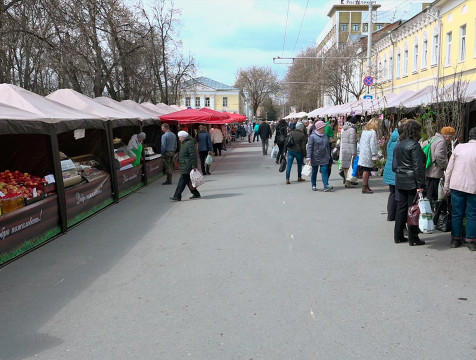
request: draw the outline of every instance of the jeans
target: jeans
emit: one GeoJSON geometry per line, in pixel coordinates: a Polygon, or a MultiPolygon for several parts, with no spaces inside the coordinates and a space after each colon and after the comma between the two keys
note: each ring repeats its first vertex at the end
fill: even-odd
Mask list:
{"type": "Polygon", "coordinates": [[[221,155],[222,147],[222,143],[214,143],[213,146],[214,155],[217,156],[218,156],[218,153],[220,157],[221,155]]]}
{"type": "Polygon", "coordinates": [[[397,202],[395,198],[395,185],[389,185],[389,189],[390,193],[388,197],[387,208],[387,220],[390,221],[394,221],[395,219],[397,206],[397,202]]]}
{"type": "Polygon", "coordinates": [[[261,139],[262,145],[262,147],[263,155],[267,155],[268,148],[269,144],[269,139],[267,138],[265,139],[261,139]]]}
{"type": "Polygon", "coordinates": [[[192,184],[190,178],[190,174],[181,174],[181,176],[177,185],[176,192],[175,190],[174,198],[176,198],[181,199],[181,195],[187,185],[188,185],[189,189],[193,195],[201,196],[198,190],[192,186],[192,184]]]}
{"type": "Polygon", "coordinates": [[[175,153],[176,152],[166,152],[164,155],[164,160],[163,162],[166,179],[167,182],[171,182],[172,181],[173,167],[173,161],[175,153]]]}
{"type": "Polygon", "coordinates": [[[319,166],[312,166],[311,181],[311,183],[312,187],[316,187],[317,174],[320,166],[320,169],[322,180],[325,189],[329,186],[328,179],[329,181],[328,169],[328,165],[321,165],[319,166]]]}
{"type": "Polygon", "coordinates": [[[254,143],[256,139],[256,141],[257,141],[261,140],[260,139],[258,132],[254,132],[253,141],[254,143]]]}
{"type": "MultiPolygon", "coordinates": [[[[408,209],[412,206],[416,195],[416,189],[410,190],[406,190],[398,189],[399,195],[399,199],[397,203],[397,207],[395,219],[394,236],[394,241],[401,241],[404,237],[404,229],[407,222],[408,209]]],[[[419,240],[418,236],[419,230],[418,226],[408,226],[409,230],[409,242],[412,243],[419,240]]]]}
{"type": "Polygon", "coordinates": [[[302,166],[303,156],[302,158],[302,153],[289,150],[288,151],[287,165],[286,172],[286,179],[289,180],[290,178],[290,174],[293,161],[296,159],[298,170],[298,178],[301,178],[302,166]]]}
{"type": "Polygon", "coordinates": [[[282,157],[283,159],[285,155],[285,148],[284,150],[285,145],[283,144],[277,144],[279,149],[276,160],[276,163],[280,163],[282,157]]]}
{"type": "Polygon", "coordinates": [[[466,213],[466,237],[467,241],[476,241],[476,194],[471,194],[455,190],[451,190],[452,216],[452,224],[451,235],[455,238],[462,238],[463,234],[463,222],[464,216],[466,213]]]}

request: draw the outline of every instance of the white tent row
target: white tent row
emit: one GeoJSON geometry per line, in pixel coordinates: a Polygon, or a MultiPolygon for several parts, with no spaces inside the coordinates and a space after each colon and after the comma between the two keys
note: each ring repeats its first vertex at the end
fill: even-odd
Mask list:
{"type": "MultiPolygon", "coordinates": [[[[453,90],[453,85],[439,90],[439,96],[437,96],[437,91],[434,85],[430,85],[416,91],[407,90],[400,93],[392,93],[373,99],[362,99],[345,104],[322,107],[314,110],[307,115],[310,117],[324,116],[353,115],[376,114],[381,112],[385,109],[392,108],[403,108],[410,109],[422,106],[426,106],[436,102],[438,97],[438,101],[451,101],[454,99],[453,90]]],[[[476,99],[476,80],[467,84],[463,97],[465,102],[469,102],[476,99]]]]}
{"type": "Polygon", "coordinates": [[[295,112],[291,113],[283,118],[286,119],[301,119],[309,115],[307,114],[309,113],[303,112],[296,113],[295,112]]]}
{"type": "MultiPolygon", "coordinates": [[[[176,111],[171,108],[167,109],[167,105],[153,109],[147,107],[130,100],[119,102],[109,98],[103,97],[92,99],[82,94],[70,89],[61,89],[56,91],[45,97],[39,95],[14,85],[8,84],[0,84],[0,104],[5,105],[13,109],[21,110],[27,114],[31,114],[30,119],[40,118],[57,119],[127,119],[131,118],[140,119],[157,119],[159,115],[163,115],[176,111]]],[[[5,111],[2,115],[3,118],[10,117],[13,119],[25,119],[21,116],[16,116],[12,113],[5,111]]]]}

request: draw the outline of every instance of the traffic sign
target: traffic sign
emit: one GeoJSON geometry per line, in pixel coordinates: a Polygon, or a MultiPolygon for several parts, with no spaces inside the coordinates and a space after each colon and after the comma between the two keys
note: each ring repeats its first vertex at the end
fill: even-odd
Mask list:
{"type": "Polygon", "coordinates": [[[365,95],[364,94],[363,99],[368,99],[372,100],[373,98],[373,96],[371,95],[365,95]]]}
{"type": "Polygon", "coordinates": [[[364,84],[367,86],[371,86],[373,84],[374,78],[370,76],[368,76],[364,78],[364,84]]]}

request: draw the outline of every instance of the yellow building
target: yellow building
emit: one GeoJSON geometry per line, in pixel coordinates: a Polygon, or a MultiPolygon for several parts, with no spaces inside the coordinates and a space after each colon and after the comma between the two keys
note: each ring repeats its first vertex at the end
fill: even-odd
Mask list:
{"type": "Polygon", "coordinates": [[[420,90],[430,85],[441,87],[446,87],[458,80],[469,81],[476,81],[476,0],[437,0],[430,4],[427,8],[374,43],[372,47],[372,75],[375,79],[375,85],[372,89],[372,94],[378,97],[390,93],[400,93],[407,90],[420,90]]]}
{"type": "Polygon", "coordinates": [[[239,89],[233,87],[205,77],[199,77],[185,84],[181,101],[182,106],[198,109],[205,107],[218,111],[224,111],[232,113],[237,113],[248,116],[250,112],[244,98],[240,93],[239,89]]]}

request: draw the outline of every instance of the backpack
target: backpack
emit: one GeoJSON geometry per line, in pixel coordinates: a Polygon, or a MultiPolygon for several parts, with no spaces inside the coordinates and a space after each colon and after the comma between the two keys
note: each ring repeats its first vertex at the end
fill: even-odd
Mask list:
{"type": "Polygon", "coordinates": [[[279,131],[278,135],[277,133],[276,143],[279,144],[285,144],[286,142],[287,137],[286,133],[286,129],[282,127],[278,129],[279,131]]]}
{"type": "Polygon", "coordinates": [[[437,139],[433,138],[435,139],[429,141],[427,145],[425,145],[422,149],[426,157],[426,162],[425,169],[429,169],[433,164],[432,156],[431,151],[431,147],[432,143],[437,139]]]}
{"type": "Polygon", "coordinates": [[[293,139],[292,132],[290,132],[287,137],[286,146],[287,147],[293,147],[295,144],[294,137],[293,139]]]}

